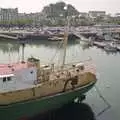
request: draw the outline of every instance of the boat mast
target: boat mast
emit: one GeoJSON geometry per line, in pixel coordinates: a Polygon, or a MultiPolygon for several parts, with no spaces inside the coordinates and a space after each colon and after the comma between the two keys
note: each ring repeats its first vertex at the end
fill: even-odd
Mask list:
{"type": "MultiPolygon", "coordinates": [[[[64,17],[68,20],[66,20],[67,22],[65,26],[64,35],[63,47],[64,49],[63,56],[62,67],[64,67],[66,55],[66,48],[68,40],[68,36],[69,26],[69,17],[68,16],[64,17]]],[[[67,12],[67,7],[66,10],[67,12]]]]}

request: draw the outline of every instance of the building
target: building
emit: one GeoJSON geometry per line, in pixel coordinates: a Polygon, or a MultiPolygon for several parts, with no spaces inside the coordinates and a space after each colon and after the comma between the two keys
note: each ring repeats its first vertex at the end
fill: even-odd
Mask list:
{"type": "Polygon", "coordinates": [[[88,18],[89,16],[89,14],[85,12],[79,12],[79,17],[83,17],[88,18]]]}
{"type": "Polygon", "coordinates": [[[9,21],[16,20],[18,17],[18,8],[13,8],[15,9],[11,8],[0,8],[0,21],[9,21]]]}
{"type": "Polygon", "coordinates": [[[89,11],[88,15],[89,13],[89,17],[94,18],[99,17],[103,17],[107,14],[106,13],[105,11],[89,11]]]}
{"type": "Polygon", "coordinates": [[[39,21],[43,18],[45,17],[41,14],[43,13],[37,12],[39,13],[28,13],[30,14],[24,13],[19,13],[18,15],[19,17],[17,18],[25,20],[28,19],[39,21]]]}
{"type": "Polygon", "coordinates": [[[116,17],[120,17],[120,13],[117,13],[113,16],[116,17]]]}
{"type": "Polygon", "coordinates": [[[38,12],[39,13],[28,13],[30,14],[24,13],[19,13],[18,15],[18,19],[22,21],[33,21],[31,22],[35,25],[39,25],[41,20],[45,19],[44,18],[44,15],[42,13],[38,12]]]}
{"type": "Polygon", "coordinates": [[[113,21],[120,24],[119,20],[120,22],[120,13],[117,13],[115,14],[111,17],[113,21]]]}

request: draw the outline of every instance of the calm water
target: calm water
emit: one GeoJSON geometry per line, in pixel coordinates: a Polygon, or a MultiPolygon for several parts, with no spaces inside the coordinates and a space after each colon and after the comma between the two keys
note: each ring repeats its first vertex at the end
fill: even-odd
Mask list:
{"type": "MultiPolygon", "coordinates": [[[[113,54],[111,53],[107,53],[102,50],[95,47],[89,47],[82,43],[80,43],[75,41],[73,42],[69,42],[67,48],[66,62],[70,62],[87,59],[90,56],[93,60],[96,65],[97,70],[98,74],[98,78],[97,86],[104,97],[109,103],[112,107],[106,111],[98,117],[95,119],[100,120],[119,120],[120,118],[120,87],[119,89],[120,83],[120,53],[113,54]]],[[[61,64],[63,52],[63,48],[60,48],[60,43],[55,42],[39,41],[31,41],[25,45],[25,59],[26,59],[31,56],[34,56],[40,59],[41,63],[49,63],[54,62],[58,64],[61,64]]],[[[0,63],[6,63],[14,61],[15,62],[19,61],[21,58],[21,46],[17,43],[19,42],[13,42],[5,40],[1,40],[0,45],[0,63]]],[[[94,87],[89,93],[88,92],[87,99],[83,102],[88,104],[91,108],[94,113],[95,116],[105,108],[108,106],[104,103],[104,102],[99,96],[94,87]]],[[[86,109],[83,109],[83,105],[81,105],[80,109],[76,109],[81,112],[81,107],[83,111],[86,111],[86,109]]],[[[81,114],[81,113],[82,112],[78,113],[81,114]]]]}

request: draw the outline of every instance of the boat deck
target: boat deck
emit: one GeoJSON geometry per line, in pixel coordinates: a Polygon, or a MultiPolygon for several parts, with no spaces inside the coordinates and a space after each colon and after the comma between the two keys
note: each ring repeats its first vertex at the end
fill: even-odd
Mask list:
{"type": "MultiPolygon", "coordinates": [[[[85,62],[84,63],[84,70],[76,71],[77,67],[73,68],[75,67],[72,67],[72,65],[66,65],[66,66],[62,71],[60,70],[53,70],[55,71],[50,73],[52,74],[49,75],[49,81],[51,81],[59,79],[66,79],[67,77],[74,76],[80,74],[82,74],[86,72],[90,72],[95,74],[96,70],[94,64],[92,62],[88,61],[87,61],[85,62]]],[[[35,85],[35,81],[31,80],[26,80],[28,81],[22,80],[15,80],[14,82],[10,81],[12,83],[8,86],[6,86],[6,84],[1,85],[0,92],[1,93],[11,91],[20,90],[34,87],[35,85]]],[[[21,66],[25,68],[27,66],[25,65],[23,66],[21,66]]],[[[39,85],[41,84],[42,86],[42,81],[39,85]]]]}

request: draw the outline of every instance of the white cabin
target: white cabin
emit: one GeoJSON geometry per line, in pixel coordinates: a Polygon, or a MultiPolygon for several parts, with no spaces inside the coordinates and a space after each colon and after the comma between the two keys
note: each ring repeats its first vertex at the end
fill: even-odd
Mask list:
{"type": "Polygon", "coordinates": [[[3,90],[10,90],[14,89],[14,85],[16,81],[14,77],[14,74],[7,74],[3,75],[0,75],[0,91],[3,90]]]}
{"type": "Polygon", "coordinates": [[[25,64],[19,63],[21,64],[16,64],[11,66],[5,65],[0,65],[0,92],[4,92],[9,91],[18,90],[26,88],[28,88],[32,87],[33,84],[34,86],[34,81],[37,80],[37,68],[34,66],[29,67],[26,62],[25,64]]]}

